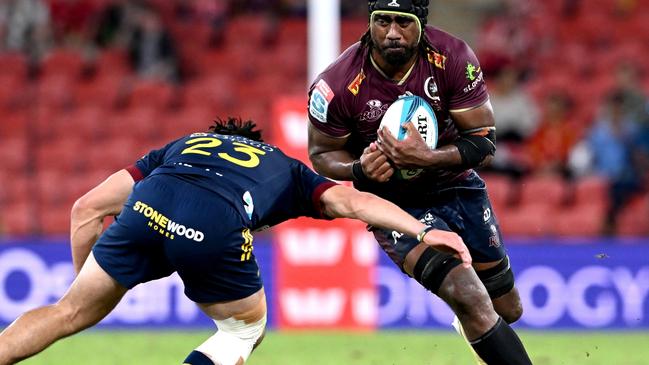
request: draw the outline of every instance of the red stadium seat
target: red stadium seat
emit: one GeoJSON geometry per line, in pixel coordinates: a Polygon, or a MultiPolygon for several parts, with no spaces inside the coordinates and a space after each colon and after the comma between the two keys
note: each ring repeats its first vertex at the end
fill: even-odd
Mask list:
{"type": "Polygon", "coordinates": [[[28,126],[29,122],[27,112],[6,112],[2,114],[2,120],[0,123],[0,143],[6,139],[13,138],[26,138],[29,129],[28,126]]]}
{"type": "Polygon", "coordinates": [[[520,187],[521,191],[520,198],[520,204],[525,205],[532,204],[545,205],[551,207],[557,207],[564,203],[566,199],[566,186],[567,186],[562,177],[555,175],[541,175],[539,176],[533,176],[525,178],[521,183],[520,187]]]}
{"type": "Polygon", "coordinates": [[[139,107],[152,107],[162,109],[171,106],[176,99],[176,88],[167,82],[154,80],[135,79],[131,87],[130,94],[128,98],[129,105],[139,107]]]}
{"type": "Polygon", "coordinates": [[[349,19],[341,21],[341,51],[346,49],[353,44],[359,41],[361,36],[368,28],[368,20],[364,18],[360,19],[349,19]]]}
{"type": "Polygon", "coordinates": [[[39,222],[42,234],[49,235],[69,235],[70,229],[70,214],[72,205],[68,200],[59,204],[51,206],[40,206],[38,213],[39,222]]]}
{"type": "Polygon", "coordinates": [[[24,76],[20,76],[16,74],[0,74],[0,113],[4,110],[10,110],[23,109],[31,102],[30,97],[32,98],[35,91],[34,84],[27,81],[24,76]]]}
{"type": "Polygon", "coordinates": [[[266,16],[262,15],[240,15],[229,20],[225,33],[225,39],[228,44],[232,44],[241,43],[241,36],[245,34],[246,42],[257,47],[265,47],[264,42],[268,36],[278,32],[272,29],[273,24],[273,20],[266,16]]]}
{"type": "Polygon", "coordinates": [[[236,103],[236,83],[232,76],[227,73],[221,73],[207,77],[193,80],[186,84],[182,93],[183,103],[188,107],[209,107],[218,108],[225,105],[236,103]]]}
{"type": "Polygon", "coordinates": [[[30,201],[19,201],[8,205],[0,204],[0,234],[11,236],[25,236],[36,232],[38,222],[35,218],[36,209],[35,209],[30,201]]]}
{"type": "Polygon", "coordinates": [[[90,146],[86,149],[86,156],[90,164],[89,169],[100,169],[103,171],[111,171],[115,172],[132,164],[141,156],[136,152],[138,147],[142,142],[136,139],[125,137],[124,138],[101,141],[90,146]]]}
{"type": "Polygon", "coordinates": [[[295,43],[304,47],[306,47],[307,41],[307,25],[304,19],[294,19],[285,19],[280,22],[278,46],[284,44],[288,44],[295,43]]]}
{"type": "Polygon", "coordinates": [[[61,138],[46,140],[38,144],[35,150],[35,163],[37,170],[44,170],[55,169],[63,173],[70,173],[84,169],[87,163],[84,152],[87,148],[88,144],[76,135],[71,134],[61,138]]]}
{"type": "Polygon", "coordinates": [[[0,175],[0,205],[5,205],[25,201],[25,202],[32,198],[33,182],[24,172],[16,172],[12,173],[3,171],[0,175]]]}
{"type": "Polygon", "coordinates": [[[85,62],[81,54],[76,50],[63,48],[55,48],[47,55],[46,55],[41,64],[41,76],[47,78],[53,75],[58,75],[72,80],[76,80],[80,77],[85,65],[85,62]]]}
{"type": "Polygon", "coordinates": [[[497,174],[481,174],[481,176],[485,181],[489,198],[492,204],[497,211],[500,211],[500,208],[505,206],[511,203],[513,198],[512,194],[513,194],[514,185],[512,183],[510,178],[506,176],[497,174]]]}
{"type": "Polygon", "coordinates": [[[52,73],[40,78],[37,91],[37,102],[47,107],[58,108],[67,108],[73,106],[75,102],[74,94],[69,91],[74,89],[76,81],[63,74],[52,73]]]}
{"type": "Polygon", "coordinates": [[[25,171],[28,165],[29,159],[29,149],[28,142],[26,139],[18,137],[19,138],[3,138],[0,141],[0,161],[2,161],[2,169],[10,173],[15,173],[25,171]]]}
{"type": "Polygon", "coordinates": [[[518,236],[533,237],[553,235],[555,233],[554,228],[555,213],[557,212],[557,209],[544,204],[527,204],[501,210],[498,214],[499,223],[501,227],[503,234],[510,236],[518,236]]]}
{"type": "Polygon", "coordinates": [[[97,77],[102,78],[111,76],[120,79],[131,73],[132,69],[129,63],[129,57],[125,49],[112,47],[102,50],[97,59],[95,65],[97,68],[97,77]]]}
{"type": "Polygon", "coordinates": [[[134,106],[108,114],[106,120],[105,130],[107,138],[112,139],[133,138],[145,140],[155,138],[159,133],[156,118],[159,114],[157,109],[152,106],[144,106],[140,107],[135,105],[134,106]]]}
{"type": "Polygon", "coordinates": [[[626,207],[618,214],[617,221],[617,234],[625,236],[649,236],[649,193],[646,193],[642,196],[637,197],[628,203],[626,207]]]}
{"type": "Polygon", "coordinates": [[[555,228],[555,234],[563,236],[570,236],[591,237],[600,235],[603,231],[603,225],[605,220],[606,212],[605,206],[595,202],[593,203],[586,203],[560,209],[556,213],[556,219],[554,220],[555,228]]]}
{"type": "Polygon", "coordinates": [[[25,54],[17,52],[3,52],[0,56],[0,64],[2,64],[2,67],[0,67],[0,75],[14,75],[19,77],[23,79],[27,76],[28,68],[27,56],[25,54]]]}
{"type": "Polygon", "coordinates": [[[605,178],[597,176],[589,176],[577,180],[574,187],[574,204],[583,206],[590,205],[607,208],[609,204],[609,183],[605,178]]]}
{"type": "Polygon", "coordinates": [[[71,135],[71,133],[87,141],[93,141],[98,139],[102,139],[105,133],[107,121],[105,113],[101,107],[90,105],[85,105],[74,109],[65,111],[55,116],[52,122],[53,126],[52,135],[59,137],[71,135]]]}
{"type": "Polygon", "coordinates": [[[77,83],[74,90],[75,96],[75,101],[81,106],[86,106],[90,105],[97,106],[108,109],[116,107],[120,101],[124,100],[128,90],[128,85],[129,79],[120,75],[100,74],[94,78],[77,83]]]}
{"type": "Polygon", "coordinates": [[[71,193],[71,181],[74,175],[70,173],[55,167],[51,167],[49,168],[44,168],[38,171],[35,177],[35,192],[36,200],[42,205],[49,207],[65,204],[73,197],[71,193]]]}

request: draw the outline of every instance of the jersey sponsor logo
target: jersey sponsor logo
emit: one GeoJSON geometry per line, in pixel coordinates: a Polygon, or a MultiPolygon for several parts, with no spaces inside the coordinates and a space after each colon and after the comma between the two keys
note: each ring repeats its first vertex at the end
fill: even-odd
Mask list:
{"type": "Polygon", "coordinates": [[[483,219],[485,223],[488,222],[491,217],[491,210],[490,208],[486,208],[483,213],[483,219]]]}
{"type": "Polygon", "coordinates": [[[439,88],[432,76],[425,80],[424,87],[424,91],[426,96],[431,100],[434,110],[439,111],[441,110],[441,99],[439,95],[439,88]]]}
{"type": "Polygon", "coordinates": [[[466,71],[466,78],[471,82],[463,90],[465,94],[476,89],[484,80],[483,73],[481,67],[477,67],[469,62],[467,62],[466,71]]]}
{"type": "Polygon", "coordinates": [[[360,118],[359,116],[360,121],[374,121],[379,119],[385,112],[388,108],[390,104],[384,104],[379,100],[374,99],[369,101],[368,101],[366,105],[369,106],[369,110],[367,110],[361,113],[360,118]]]}
{"type": "Polygon", "coordinates": [[[466,77],[469,81],[473,81],[476,80],[478,74],[481,73],[481,68],[474,65],[469,62],[467,62],[466,71],[466,77]]]}
{"type": "Polygon", "coordinates": [[[348,90],[355,96],[359,94],[361,84],[362,82],[366,77],[363,70],[361,70],[361,71],[355,78],[348,86],[348,90]]]}
{"type": "Polygon", "coordinates": [[[499,236],[498,231],[495,225],[491,223],[490,228],[491,234],[489,238],[489,247],[492,247],[497,248],[501,246],[501,242],[499,236]]]}
{"type": "Polygon", "coordinates": [[[323,123],[327,123],[327,112],[329,104],[334,97],[334,93],[324,79],[320,79],[315,86],[311,94],[311,98],[309,104],[309,111],[312,116],[319,121],[323,123]]]}
{"type": "Polygon", "coordinates": [[[429,51],[427,56],[428,58],[429,63],[430,63],[434,64],[437,68],[442,69],[444,70],[447,57],[439,53],[433,51],[429,51]]]}
{"type": "Polygon", "coordinates": [[[252,219],[252,214],[254,210],[254,203],[251,195],[249,191],[246,191],[243,195],[242,200],[243,198],[244,204],[244,209],[247,214],[249,219],[252,219]]]}
{"type": "Polygon", "coordinates": [[[193,228],[189,228],[184,225],[178,223],[171,220],[155,209],[147,204],[137,200],[133,207],[133,210],[145,216],[149,221],[147,225],[155,231],[164,236],[173,240],[177,236],[181,236],[194,241],[199,242],[203,241],[204,237],[204,233],[193,228]]]}

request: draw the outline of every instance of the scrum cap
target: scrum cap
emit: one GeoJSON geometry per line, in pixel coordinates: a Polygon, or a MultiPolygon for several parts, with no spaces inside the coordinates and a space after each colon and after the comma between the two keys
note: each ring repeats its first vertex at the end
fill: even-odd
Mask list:
{"type": "Polygon", "coordinates": [[[402,13],[412,15],[418,19],[422,29],[426,24],[427,20],[429,0],[368,0],[368,9],[371,17],[374,12],[381,11],[402,13]]]}

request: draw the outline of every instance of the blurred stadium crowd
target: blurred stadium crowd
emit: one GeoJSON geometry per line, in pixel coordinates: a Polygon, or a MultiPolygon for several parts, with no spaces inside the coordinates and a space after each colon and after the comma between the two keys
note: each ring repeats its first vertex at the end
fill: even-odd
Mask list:
{"type": "MultiPolygon", "coordinates": [[[[236,115],[256,120],[263,127],[271,122],[269,115],[274,98],[282,94],[306,96],[306,5],[304,0],[148,0],[2,0],[0,8],[0,235],[67,234],[70,208],[75,199],[111,173],[133,162],[133,158],[183,133],[203,129],[215,115],[236,115]]],[[[501,0],[482,7],[472,44],[478,54],[487,79],[497,121],[498,151],[494,164],[484,172],[492,200],[506,234],[535,236],[554,235],[592,236],[609,235],[649,235],[649,62],[649,0],[501,0]]],[[[366,1],[343,1],[342,46],[346,47],[357,40],[367,26],[366,1]]]]}

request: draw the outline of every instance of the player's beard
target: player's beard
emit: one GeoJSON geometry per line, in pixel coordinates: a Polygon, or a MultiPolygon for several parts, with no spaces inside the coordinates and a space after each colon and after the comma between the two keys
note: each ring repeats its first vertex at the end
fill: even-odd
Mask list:
{"type": "Polygon", "coordinates": [[[416,51],[416,45],[406,45],[388,44],[388,45],[379,47],[379,51],[382,57],[386,62],[392,66],[401,66],[407,63],[412,58],[416,51]]]}

